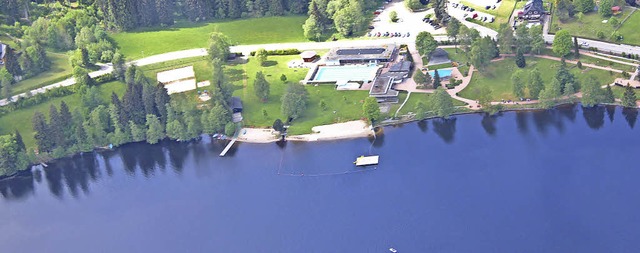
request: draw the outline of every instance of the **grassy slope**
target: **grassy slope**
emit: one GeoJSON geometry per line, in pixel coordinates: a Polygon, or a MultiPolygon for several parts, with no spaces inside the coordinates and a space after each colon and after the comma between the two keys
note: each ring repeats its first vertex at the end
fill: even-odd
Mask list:
{"type": "MultiPolygon", "coordinates": [[[[502,99],[509,100],[507,99],[515,100],[516,98],[512,91],[512,85],[510,80],[512,73],[516,71],[517,67],[513,57],[502,61],[493,63],[486,68],[486,70],[474,72],[470,85],[467,88],[460,92],[460,96],[471,99],[478,99],[475,87],[490,87],[494,101],[502,99]]],[[[528,72],[532,70],[534,66],[538,68],[546,85],[554,77],[560,63],[555,61],[537,58],[527,57],[527,66],[524,70],[528,77],[528,72]]],[[[594,75],[602,84],[612,82],[616,76],[612,76],[606,71],[595,69],[585,69],[581,70],[570,64],[572,74],[573,73],[582,81],[587,75],[594,75]]]]}
{"type": "MultiPolygon", "coordinates": [[[[61,101],[65,101],[69,107],[71,111],[80,107],[80,94],[73,94],[68,96],[52,99],[44,103],[28,108],[20,109],[0,118],[0,135],[11,133],[17,128],[20,132],[28,149],[35,147],[35,141],[33,137],[33,130],[31,122],[31,118],[36,111],[39,111],[48,116],[49,112],[49,108],[52,104],[58,107],[61,101]]],[[[99,86],[103,100],[110,103],[110,94],[114,91],[121,96],[124,92],[124,84],[119,82],[109,82],[99,86]]]]}
{"type": "Polygon", "coordinates": [[[118,44],[123,54],[132,59],[173,51],[206,47],[209,34],[215,31],[221,32],[228,36],[233,44],[253,44],[306,41],[303,35],[302,25],[307,18],[303,16],[287,16],[285,17],[271,17],[247,19],[209,23],[199,23],[181,22],[169,28],[147,29],[138,31],[118,33],[111,35],[118,44]]]}
{"type": "Polygon", "coordinates": [[[64,53],[60,53],[48,52],[48,56],[51,61],[51,68],[47,71],[39,74],[35,76],[14,84],[12,91],[13,95],[29,91],[30,90],[42,87],[46,84],[50,84],[53,80],[57,80],[66,76],[71,75],[73,70],[70,65],[68,60],[68,56],[64,53]]]}
{"type": "MultiPolygon", "coordinates": [[[[557,25],[558,29],[563,29],[569,31],[570,34],[582,37],[597,39],[597,33],[601,31],[606,35],[605,40],[612,41],[611,37],[614,27],[607,23],[601,23],[604,19],[596,12],[591,12],[583,17],[582,21],[578,21],[575,17],[564,23],[560,22],[554,14],[553,26],[557,25]]],[[[640,27],[640,12],[636,11],[627,21],[621,25],[619,31],[624,37],[623,43],[630,44],[640,45],[640,34],[637,32],[640,27]]],[[[622,14],[617,15],[616,18],[621,22],[626,17],[631,14],[631,8],[625,8],[622,14]]]]}

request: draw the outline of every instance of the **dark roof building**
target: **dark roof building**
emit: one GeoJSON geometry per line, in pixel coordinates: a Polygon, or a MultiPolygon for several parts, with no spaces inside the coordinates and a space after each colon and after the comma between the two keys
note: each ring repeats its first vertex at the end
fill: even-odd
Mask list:
{"type": "Polygon", "coordinates": [[[541,19],[544,14],[546,13],[544,9],[543,2],[542,0],[531,0],[526,3],[526,4],[523,10],[519,12],[518,13],[518,17],[522,19],[531,20],[537,20],[541,19]]]}
{"type": "Polygon", "coordinates": [[[444,64],[449,63],[451,63],[451,60],[449,58],[448,52],[441,48],[436,48],[434,51],[429,54],[429,59],[428,66],[444,64]]]}
{"type": "Polygon", "coordinates": [[[377,77],[374,81],[373,85],[371,87],[369,95],[372,97],[376,98],[378,102],[398,102],[398,97],[399,91],[392,89],[392,87],[394,82],[394,78],[389,76],[382,75],[377,77]]]}
{"type": "Polygon", "coordinates": [[[389,45],[377,46],[361,47],[339,48],[332,48],[327,54],[325,58],[326,65],[334,65],[354,63],[384,62],[392,61],[396,52],[396,46],[392,44],[387,44],[389,45]]]}
{"type": "Polygon", "coordinates": [[[412,64],[412,62],[408,61],[401,61],[393,65],[389,68],[389,72],[406,72],[406,73],[410,72],[412,64]]]}
{"type": "Polygon", "coordinates": [[[300,54],[300,55],[304,62],[314,62],[317,58],[317,53],[314,51],[305,51],[300,54]]]}
{"type": "Polygon", "coordinates": [[[237,113],[242,112],[243,108],[242,102],[240,98],[238,97],[232,97],[231,100],[231,106],[233,113],[237,113]]]}

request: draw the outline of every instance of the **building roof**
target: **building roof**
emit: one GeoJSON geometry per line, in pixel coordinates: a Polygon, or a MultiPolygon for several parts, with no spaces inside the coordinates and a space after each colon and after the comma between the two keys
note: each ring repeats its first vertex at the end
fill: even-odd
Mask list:
{"type": "Polygon", "coordinates": [[[305,51],[300,54],[301,58],[305,59],[312,58],[318,55],[317,54],[315,51],[305,51]]]}
{"type": "Polygon", "coordinates": [[[241,99],[238,97],[231,97],[231,107],[234,109],[242,109],[243,107],[241,99]]]}
{"type": "Polygon", "coordinates": [[[542,0],[531,0],[527,2],[523,10],[523,14],[528,15],[540,15],[544,13],[544,8],[542,0]]]}
{"type": "Polygon", "coordinates": [[[429,66],[443,64],[452,62],[449,58],[448,52],[441,48],[436,48],[429,56],[429,61],[427,65],[429,66]]]}
{"type": "Polygon", "coordinates": [[[166,71],[157,73],[157,81],[164,84],[187,79],[195,78],[195,73],[192,65],[187,67],[185,67],[166,71]]]}
{"type": "Polygon", "coordinates": [[[393,84],[393,77],[381,75],[375,79],[373,84],[371,87],[369,95],[376,97],[380,97],[397,96],[399,92],[390,88],[393,84]]]}
{"type": "Polygon", "coordinates": [[[327,61],[354,60],[369,60],[390,59],[395,51],[396,47],[394,44],[386,44],[388,45],[374,46],[348,47],[333,48],[327,53],[326,58],[327,61]]]}
{"type": "Polygon", "coordinates": [[[390,67],[389,72],[409,72],[411,68],[412,62],[408,61],[401,61],[395,64],[390,67]]]}

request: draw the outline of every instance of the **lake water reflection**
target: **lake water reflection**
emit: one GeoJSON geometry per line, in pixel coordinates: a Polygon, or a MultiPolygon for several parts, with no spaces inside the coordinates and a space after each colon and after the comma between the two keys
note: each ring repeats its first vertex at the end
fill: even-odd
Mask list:
{"type": "Polygon", "coordinates": [[[403,252],[640,252],[640,186],[636,155],[640,150],[640,135],[635,126],[638,114],[636,110],[607,107],[583,109],[579,106],[566,106],[560,109],[532,112],[509,112],[494,116],[476,114],[461,116],[448,120],[432,120],[386,128],[379,138],[316,143],[240,144],[223,158],[217,157],[224,145],[205,137],[202,141],[184,144],[165,142],[159,145],[131,144],[110,152],[92,153],[51,163],[47,169],[37,167],[31,173],[0,181],[0,246],[8,252],[386,252],[390,246],[403,252]],[[358,169],[351,164],[356,157],[370,152],[381,155],[381,164],[376,168],[358,169]]]}

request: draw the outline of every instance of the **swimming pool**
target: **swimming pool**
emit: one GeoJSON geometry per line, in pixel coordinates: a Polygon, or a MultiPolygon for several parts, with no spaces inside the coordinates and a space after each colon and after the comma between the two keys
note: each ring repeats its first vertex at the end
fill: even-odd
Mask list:
{"type": "Polygon", "coordinates": [[[346,66],[323,66],[319,67],[315,75],[312,79],[313,82],[326,82],[349,81],[372,81],[375,77],[379,68],[378,66],[374,65],[348,65],[346,66]]]}
{"type": "MultiPolygon", "coordinates": [[[[452,71],[454,69],[441,69],[437,70],[440,77],[441,78],[447,78],[451,77],[452,71]]],[[[429,75],[432,77],[433,77],[435,73],[433,69],[432,71],[428,71],[429,75]]]]}

